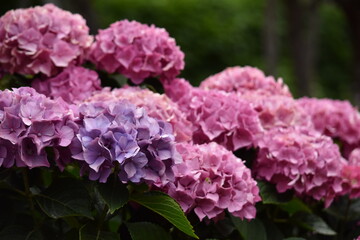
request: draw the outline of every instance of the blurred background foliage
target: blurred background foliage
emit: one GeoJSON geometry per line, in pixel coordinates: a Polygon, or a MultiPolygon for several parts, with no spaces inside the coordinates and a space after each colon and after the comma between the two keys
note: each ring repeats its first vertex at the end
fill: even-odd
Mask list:
{"type": "Polygon", "coordinates": [[[180,77],[185,78],[197,86],[203,79],[228,67],[237,65],[241,66],[248,65],[260,68],[267,74],[282,78],[290,87],[295,97],[307,96],[337,98],[349,100],[356,104],[360,104],[360,1],[356,0],[210,0],[203,1],[197,0],[56,0],[51,1],[35,0],[14,0],[12,1],[1,1],[0,6],[1,15],[10,9],[25,7],[51,2],[62,8],[79,13],[86,18],[93,34],[97,33],[98,29],[106,28],[115,21],[124,19],[135,20],[148,24],[153,24],[166,29],[185,53],[186,66],[180,77]]]}

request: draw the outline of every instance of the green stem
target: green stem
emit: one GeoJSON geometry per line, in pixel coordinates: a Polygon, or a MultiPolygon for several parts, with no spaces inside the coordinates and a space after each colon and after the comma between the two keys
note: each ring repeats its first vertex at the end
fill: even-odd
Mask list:
{"type": "Polygon", "coordinates": [[[30,190],[29,179],[28,173],[28,169],[24,168],[23,169],[23,179],[25,191],[25,195],[29,202],[31,214],[34,222],[34,226],[36,229],[39,225],[39,221],[38,223],[36,216],[35,204],[34,206],[33,196],[30,190]]]}
{"type": "Polygon", "coordinates": [[[348,220],[350,207],[351,203],[351,200],[349,199],[347,199],[346,209],[345,210],[344,217],[341,221],[340,219],[340,228],[337,236],[339,236],[336,238],[340,239],[343,239],[344,229],[346,225],[348,220]]]}
{"type": "Polygon", "coordinates": [[[108,205],[107,207],[106,203],[101,214],[98,221],[97,231],[97,235],[96,240],[98,240],[99,239],[102,226],[107,215],[109,210],[108,205]]]}

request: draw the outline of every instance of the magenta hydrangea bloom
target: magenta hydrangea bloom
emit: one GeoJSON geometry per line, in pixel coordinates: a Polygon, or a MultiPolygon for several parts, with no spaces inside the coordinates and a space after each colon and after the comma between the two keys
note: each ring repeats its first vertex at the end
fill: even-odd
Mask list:
{"type": "Polygon", "coordinates": [[[133,183],[145,182],[151,185],[160,186],[168,183],[174,177],[172,166],[176,163],[181,162],[174,145],[174,140],[169,123],[149,117],[143,108],[137,108],[126,100],[123,101],[105,102],[94,102],[82,104],[79,109],[81,122],[79,124],[79,131],[71,145],[72,157],[80,161],[82,168],[82,172],[89,172],[90,179],[105,182],[110,174],[114,171],[115,167],[120,165],[118,175],[122,182],[135,182],[133,183]]]}
{"type": "Polygon", "coordinates": [[[255,203],[260,201],[259,192],[256,182],[251,176],[251,171],[244,164],[242,160],[236,157],[229,151],[223,147],[213,142],[208,144],[198,145],[194,145],[190,143],[181,143],[177,145],[177,149],[183,158],[184,162],[174,166],[175,177],[175,181],[168,184],[165,189],[180,205],[185,212],[194,211],[201,221],[206,217],[209,219],[219,219],[226,209],[235,216],[242,218],[251,219],[255,218],[256,212],[255,203]]]}
{"type": "Polygon", "coordinates": [[[265,95],[269,96],[274,95],[291,96],[291,94],[288,87],[283,83],[282,79],[275,80],[272,76],[266,77],[262,71],[257,68],[252,67],[248,66],[242,67],[236,66],[227,68],[223,71],[207,78],[200,83],[200,88],[205,89],[215,89],[222,90],[228,92],[246,93],[247,92],[257,92],[258,94],[265,95]]]}
{"type": "Polygon", "coordinates": [[[296,194],[302,197],[310,197],[317,200],[324,200],[326,208],[329,206],[336,196],[343,195],[347,190],[346,184],[341,175],[341,169],[348,163],[341,156],[337,145],[333,143],[332,139],[317,132],[296,128],[276,128],[267,132],[259,142],[259,153],[253,169],[258,178],[267,180],[275,184],[278,192],[284,192],[290,189],[294,190],[296,194]]]}
{"type": "Polygon", "coordinates": [[[32,82],[32,87],[37,91],[53,99],[59,98],[60,97],[67,102],[71,104],[79,102],[91,96],[93,92],[101,89],[101,83],[97,73],[96,72],[82,67],[75,66],[71,66],[66,68],[59,74],[54,77],[50,78],[42,79],[37,79],[32,82]]]}
{"type": "Polygon", "coordinates": [[[12,10],[8,12],[0,18],[0,70],[9,73],[30,74],[36,74],[41,73],[47,76],[52,76],[58,73],[61,69],[66,67],[73,63],[77,64],[82,62],[84,51],[89,48],[92,42],[92,38],[89,34],[89,30],[84,19],[80,15],[71,13],[58,8],[50,3],[45,5],[32,8],[12,10]]]}
{"type": "Polygon", "coordinates": [[[151,77],[159,77],[164,80],[169,79],[171,80],[177,76],[184,67],[184,54],[176,44],[175,40],[171,38],[165,29],[155,27],[154,25],[149,26],[135,21],[122,20],[111,24],[110,27],[104,30],[100,30],[93,45],[92,45],[89,58],[99,68],[111,73],[116,72],[122,74],[131,79],[132,83],[139,84],[146,78],[151,77]]]}
{"type": "MultiPolygon", "coordinates": [[[[74,137],[77,130],[77,126],[74,122],[76,117],[73,111],[65,102],[61,101],[55,102],[41,94],[37,93],[33,88],[23,87],[18,89],[0,91],[0,140],[1,144],[0,151],[0,166],[8,168],[14,165],[21,167],[27,167],[31,168],[44,166],[46,167],[50,166],[45,149],[46,148],[53,148],[55,154],[62,149],[69,146],[74,137]]],[[[55,158],[59,168],[62,169],[66,163],[65,160],[57,155],[55,158]]]]}
{"type": "Polygon", "coordinates": [[[327,99],[323,99],[307,98],[305,97],[297,100],[300,106],[302,106],[305,110],[311,117],[315,128],[317,131],[333,138],[337,138],[343,142],[347,144],[356,145],[360,144],[360,114],[357,109],[352,106],[348,101],[344,101],[327,99]]]}
{"type": "Polygon", "coordinates": [[[191,86],[188,82],[183,79],[175,79],[168,85],[164,85],[167,95],[179,104],[181,110],[187,114],[187,119],[192,122],[195,128],[193,135],[194,142],[199,144],[214,141],[224,146],[228,149],[233,151],[245,147],[255,146],[258,138],[262,135],[263,130],[257,113],[249,102],[241,99],[236,94],[230,93],[226,93],[219,90],[205,90],[191,86]]]}
{"type": "Polygon", "coordinates": [[[173,132],[176,142],[191,141],[192,137],[192,129],[193,131],[192,123],[187,120],[185,114],[179,109],[178,105],[165,95],[161,94],[155,93],[147,89],[142,89],[138,87],[132,87],[126,86],[119,89],[115,89],[111,91],[108,88],[95,94],[91,97],[86,100],[90,102],[97,101],[117,101],[122,99],[126,99],[138,107],[143,107],[147,112],[150,117],[156,118],[170,123],[173,127],[173,132]]]}

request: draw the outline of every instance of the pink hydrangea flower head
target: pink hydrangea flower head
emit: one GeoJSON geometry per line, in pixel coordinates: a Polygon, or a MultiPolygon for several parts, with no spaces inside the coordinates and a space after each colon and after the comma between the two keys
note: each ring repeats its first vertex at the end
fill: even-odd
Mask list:
{"type": "Polygon", "coordinates": [[[355,149],[351,152],[348,160],[350,166],[351,165],[355,165],[360,166],[360,148],[357,148],[355,149]]]}
{"type": "Polygon", "coordinates": [[[326,207],[329,206],[336,196],[343,195],[347,190],[345,186],[346,184],[341,175],[341,170],[347,163],[341,156],[337,145],[333,143],[332,139],[315,131],[306,130],[299,128],[276,128],[265,133],[259,144],[259,151],[257,159],[254,166],[254,171],[258,178],[264,179],[275,184],[278,192],[284,192],[290,189],[294,190],[296,194],[302,197],[310,197],[317,200],[324,200],[326,207]]]}
{"type": "Polygon", "coordinates": [[[264,95],[257,92],[249,92],[242,94],[238,94],[239,98],[243,99],[253,104],[255,110],[258,112],[260,121],[262,125],[265,130],[270,130],[273,128],[283,127],[298,126],[310,128],[313,128],[313,124],[311,118],[303,108],[291,97],[279,95],[264,95]]]}
{"type": "Polygon", "coordinates": [[[124,99],[126,99],[130,102],[138,107],[143,107],[147,112],[150,117],[156,118],[171,123],[173,130],[174,135],[177,142],[187,141],[191,141],[192,137],[192,129],[193,131],[192,123],[187,120],[185,114],[179,109],[178,105],[165,95],[161,94],[155,93],[147,89],[142,89],[138,87],[132,87],[126,86],[119,89],[115,89],[111,91],[107,89],[100,91],[89,98],[86,101],[90,102],[95,101],[114,101],[124,99]]]}
{"type": "Polygon", "coordinates": [[[71,66],[66,68],[59,74],[53,77],[44,79],[37,79],[32,82],[32,87],[41,93],[53,99],[59,98],[60,97],[64,100],[69,103],[74,103],[82,101],[87,98],[91,96],[93,92],[101,89],[101,85],[100,80],[96,72],[82,67],[75,66],[71,66]]]}
{"type": "Polygon", "coordinates": [[[348,161],[348,165],[344,166],[342,170],[342,172],[344,179],[348,180],[349,186],[350,184],[350,188],[349,192],[350,198],[360,198],[360,148],[355,148],[350,154],[348,161]]]}
{"type": "Polygon", "coordinates": [[[206,217],[209,219],[218,219],[226,209],[235,216],[242,218],[251,219],[255,218],[256,212],[255,203],[260,201],[259,192],[256,182],[251,176],[251,171],[244,164],[242,160],[236,157],[229,151],[223,147],[213,142],[201,145],[194,145],[190,143],[181,143],[177,145],[177,149],[183,157],[184,162],[174,166],[175,181],[168,184],[166,190],[174,199],[178,201],[183,210],[187,212],[194,210],[195,214],[202,220],[206,217]]]}
{"type": "Polygon", "coordinates": [[[184,79],[175,79],[168,85],[164,85],[166,93],[179,105],[181,110],[187,114],[187,119],[192,122],[195,128],[193,135],[193,141],[199,144],[214,141],[224,146],[228,149],[233,151],[245,147],[256,146],[257,139],[261,136],[263,130],[257,113],[250,102],[241,99],[234,93],[227,93],[216,89],[210,90],[205,90],[190,86],[184,79]]]}
{"type": "Polygon", "coordinates": [[[90,46],[92,42],[92,38],[89,34],[89,30],[84,19],[80,15],[71,13],[58,8],[50,3],[45,5],[32,8],[12,10],[8,12],[0,18],[0,70],[8,73],[31,74],[31,75],[41,73],[49,77],[55,75],[62,69],[72,64],[78,64],[82,63],[84,53],[90,46]]]}
{"type": "Polygon", "coordinates": [[[236,66],[227,68],[223,71],[207,78],[200,84],[200,88],[205,89],[215,89],[222,90],[228,92],[233,92],[244,93],[249,91],[269,96],[269,95],[273,95],[292,96],[287,86],[283,83],[282,79],[275,80],[272,76],[266,77],[262,71],[257,68],[252,67],[248,66],[242,67],[236,66]]]}
{"type": "Polygon", "coordinates": [[[344,166],[342,170],[342,175],[345,180],[347,180],[350,186],[349,195],[352,199],[360,198],[360,165],[346,165],[348,166],[344,166]]]}
{"type": "Polygon", "coordinates": [[[149,26],[135,21],[122,20],[111,24],[110,27],[104,30],[100,30],[92,47],[88,58],[99,68],[111,73],[116,72],[122,74],[131,79],[132,83],[139,84],[146,78],[151,77],[159,77],[164,80],[170,80],[176,77],[184,67],[184,54],[176,44],[175,40],[169,36],[165,29],[155,27],[154,25],[149,26]]]}
{"type": "MultiPolygon", "coordinates": [[[[76,115],[68,104],[63,101],[54,101],[36,92],[33,88],[24,87],[16,89],[0,91],[0,140],[1,144],[0,151],[1,158],[0,162],[0,166],[9,167],[15,165],[19,167],[27,167],[31,168],[44,166],[46,167],[50,166],[45,149],[50,147],[54,150],[55,154],[60,150],[69,146],[77,131],[77,127],[74,121],[76,121],[76,115]]],[[[65,162],[60,156],[55,156],[55,160],[59,168],[63,169],[65,162]]]]}
{"type": "Polygon", "coordinates": [[[348,101],[325,99],[306,98],[302,98],[298,100],[298,102],[312,118],[312,121],[316,130],[324,134],[333,138],[337,138],[343,142],[347,144],[360,144],[360,114],[356,108],[351,105],[348,101]]]}

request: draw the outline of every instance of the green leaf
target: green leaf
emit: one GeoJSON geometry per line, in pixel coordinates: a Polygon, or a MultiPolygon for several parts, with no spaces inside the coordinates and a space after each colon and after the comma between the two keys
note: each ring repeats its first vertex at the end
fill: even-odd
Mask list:
{"type": "Polygon", "coordinates": [[[283,210],[289,213],[290,216],[298,212],[306,212],[310,213],[312,212],[310,208],[303,202],[299,199],[297,198],[293,198],[291,201],[279,204],[279,207],[283,210]]]}
{"type": "Polygon", "coordinates": [[[323,219],[316,215],[303,212],[298,213],[294,215],[294,220],[301,226],[307,229],[320,234],[325,235],[336,235],[336,232],[329,227],[323,219]]]}
{"type": "Polygon", "coordinates": [[[126,77],[122,75],[118,74],[115,74],[110,77],[115,80],[115,81],[118,85],[120,87],[124,86],[127,82],[128,81],[126,77]]]}
{"type": "Polygon", "coordinates": [[[117,232],[122,224],[123,222],[122,217],[118,214],[108,220],[108,227],[111,232],[117,232]]]}
{"type": "Polygon", "coordinates": [[[265,228],[263,224],[260,220],[256,219],[254,219],[250,221],[246,220],[242,220],[239,218],[235,217],[231,215],[231,219],[233,223],[237,230],[245,240],[267,240],[266,232],[265,228]]]}
{"type": "Polygon", "coordinates": [[[198,239],[194,232],[193,228],[185,216],[184,213],[176,201],[169,196],[163,193],[159,192],[147,192],[149,193],[135,194],[130,196],[131,200],[157,213],[165,218],[176,227],[180,230],[186,234],[190,236],[198,239]]]}
{"type": "Polygon", "coordinates": [[[285,240],[305,240],[307,239],[296,237],[289,237],[291,238],[282,239],[285,240]]]}
{"type": "Polygon", "coordinates": [[[258,181],[257,184],[260,190],[260,194],[262,199],[262,203],[265,204],[279,204],[290,201],[292,198],[292,194],[290,191],[283,193],[278,193],[275,186],[274,185],[264,181],[258,181]]]}
{"type": "Polygon", "coordinates": [[[155,224],[148,222],[138,222],[134,223],[127,223],[126,225],[128,229],[131,236],[132,240],[145,240],[143,239],[150,240],[170,240],[172,239],[169,233],[167,232],[161,227],[155,224]]]}
{"type": "Polygon", "coordinates": [[[9,226],[4,228],[0,233],[0,239],[3,240],[42,240],[43,238],[40,232],[39,231],[31,230],[28,229],[22,226],[14,225],[13,226],[9,226]]]}
{"type": "Polygon", "coordinates": [[[124,206],[127,202],[129,198],[129,193],[125,185],[120,182],[117,177],[113,177],[113,179],[112,179],[106,183],[99,183],[97,186],[97,190],[99,193],[101,197],[108,206],[111,214],[115,212],[118,209],[124,206]]]}
{"type": "Polygon", "coordinates": [[[83,225],[79,230],[79,240],[120,240],[120,237],[118,233],[102,231],[98,231],[96,230],[96,226],[88,225],[83,225]]]}
{"type": "Polygon", "coordinates": [[[348,211],[349,213],[348,219],[351,220],[359,219],[360,217],[360,198],[355,199],[349,200],[351,201],[350,206],[348,211]]]}
{"type": "Polygon", "coordinates": [[[271,220],[267,218],[263,218],[262,221],[263,224],[265,228],[266,232],[267,240],[276,240],[283,239],[284,237],[283,233],[280,230],[276,224],[271,220]]]}
{"type": "Polygon", "coordinates": [[[80,180],[69,178],[60,178],[52,183],[49,188],[42,193],[35,196],[35,198],[40,207],[49,217],[57,219],[58,218],[73,216],[80,216],[87,217],[91,219],[93,218],[91,214],[91,202],[89,194],[84,186],[80,180]]]}

